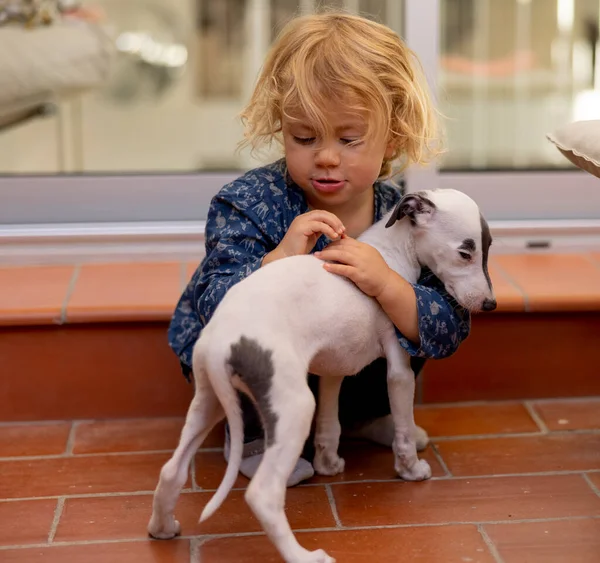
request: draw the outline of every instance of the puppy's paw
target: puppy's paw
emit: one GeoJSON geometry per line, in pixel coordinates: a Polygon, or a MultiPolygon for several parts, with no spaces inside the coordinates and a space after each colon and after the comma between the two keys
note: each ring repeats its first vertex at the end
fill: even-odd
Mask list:
{"type": "Polygon", "coordinates": [[[168,540],[180,535],[181,531],[181,526],[179,522],[172,517],[168,518],[166,522],[162,522],[153,514],[148,525],[147,530],[150,537],[157,539],[168,540]]]}
{"type": "Polygon", "coordinates": [[[335,452],[328,452],[325,450],[317,449],[313,462],[313,467],[318,475],[333,476],[343,472],[345,468],[345,461],[335,452]]]}
{"type": "Polygon", "coordinates": [[[396,471],[401,478],[406,481],[422,481],[431,478],[432,474],[430,466],[426,460],[420,459],[410,467],[405,467],[407,466],[397,464],[396,471]]]}

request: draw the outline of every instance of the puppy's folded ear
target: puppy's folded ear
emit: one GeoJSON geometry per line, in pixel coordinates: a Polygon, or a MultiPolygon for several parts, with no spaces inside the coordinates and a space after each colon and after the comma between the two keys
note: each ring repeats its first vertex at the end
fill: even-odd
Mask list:
{"type": "Polygon", "coordinates": [[[406,195],[399,201],[392,213],[385,227],[387,228],[403,218],[408,217],[413,225],[424,226],[435,211],[436,205],[421,192],[415,192],[406,195]]]}

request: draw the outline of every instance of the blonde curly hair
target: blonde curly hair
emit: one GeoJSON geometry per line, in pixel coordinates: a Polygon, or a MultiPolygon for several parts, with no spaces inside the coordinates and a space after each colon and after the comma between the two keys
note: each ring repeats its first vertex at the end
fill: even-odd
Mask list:
{"type": "Polygon", "coordinates": [[[337,100],[344,104],[344,110],[366,116],[367,126],[366,138],[379,138],[383,133],[394,148],[393,155],[382,164],[379,178],[392,176],[392,163],[401,159],[400,165],[393,173],[399,172],[411,164],[425,164],[440,153],[439,122],[417,57],[393,30],[372,20],[345,12],[335,11],[295,17],[284,26],[269,51],[249,102],[240,115],[245,131],[240,147],[251,145],[254,150],[275,140],[281,143],[282,119],[297,110],[310,121],[310,125],[323,139],[334,135],[323,111],[328,101],[337,100]]]}

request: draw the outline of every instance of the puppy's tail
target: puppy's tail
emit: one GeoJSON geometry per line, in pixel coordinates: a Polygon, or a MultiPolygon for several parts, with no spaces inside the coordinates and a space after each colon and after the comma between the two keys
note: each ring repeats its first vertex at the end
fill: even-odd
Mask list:
{"type": "Polygon", "coordinates": [[[225,356],[221,356],[218,360],[214,361],[207,371],[215,376],[211,378],[211,383],[216,394],[223,407],[229,425],[230,437],[230,451],[228,465],[222,481],[217,490],[205,507],[198,522],[206,521],[221,505],[236,481],[243,456],[243,449],[244,429],[241,408],[236,391],[232,383],[232,373],[225,356]]]}

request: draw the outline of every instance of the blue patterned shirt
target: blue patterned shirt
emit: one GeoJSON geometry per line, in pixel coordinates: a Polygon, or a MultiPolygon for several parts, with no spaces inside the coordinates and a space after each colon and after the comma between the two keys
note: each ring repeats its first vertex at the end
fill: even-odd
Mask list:
{"type": "MultiPolygon", "coordinates": [[[[193,345],[228,290],[260,267],[263,256],[276,248],[296,217],[310,211],[303,192],[286,173],[285,160],[281,159],[269,165],[251,170],[222,188],[212,199],[206,223],[205,238],[206,255],[186,287],[176,307],[168,331],[169,344],[179,358],[183,366],[191,367],[193,345]]],[[[411,342],[396,329],[400,344],[412,356],[420,358],[445,358],[454,353],[470,332],[470,316],[446,291],[442,283],[428,270],[424,268],[417,284],[413,285],[417,301],[420,347],[411,342]]],[[[374,221],[380,220],[401,198],[404,189],[391,183],[381,181],[374,185],[374,221]]],[[[322,250],[329,241],[321,235],[313,251],[322,250]]]]}

